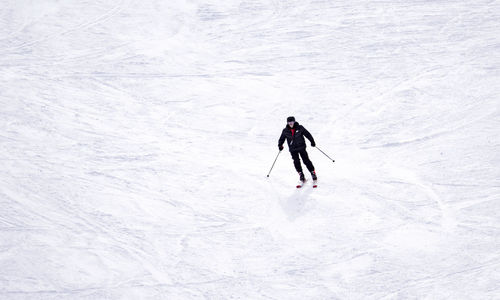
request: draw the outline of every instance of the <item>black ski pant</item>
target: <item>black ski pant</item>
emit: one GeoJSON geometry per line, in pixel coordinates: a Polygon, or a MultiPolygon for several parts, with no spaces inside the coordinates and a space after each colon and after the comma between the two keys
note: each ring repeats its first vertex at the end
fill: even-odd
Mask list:
{"type": "Polygon", "coordinates": [[[302,159],[308,170],[311,172],[315,170],[313,164],[309,158],[308,155],[307,151],[304,149],[302,150],[290,152],[294,163],[295,168],[298,172],[302,172],[302,168],[301,163],[299,156],[303,158],[302,159]]]}

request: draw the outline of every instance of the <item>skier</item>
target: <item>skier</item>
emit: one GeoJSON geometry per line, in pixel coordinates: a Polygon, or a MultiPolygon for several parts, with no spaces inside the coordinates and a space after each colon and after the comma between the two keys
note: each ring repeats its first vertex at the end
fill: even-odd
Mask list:
{"type": "MultiPolygon", "coordinates": [[[[316,146],[315,142],[312,136],[303,126],[296,122],[294,116],[287,117],[287,126],[283,130],[278,143],[279,150],[281,151],[285,148],[283,146],[285,139],[286,139],[294,164],[295,168],[299,175],[301,183],[305,182],[305,177],[302,168],[299,156],[301,157],[304,163],[311,174],[313,180],[316,181],[317,179],[316,173],[313,164],[309,158],[306,149],[306,145],[305,141],[304,136],[310,141],[312,147],[316,146]]],[[[296,186],[300,187],[301,185],[296,186]]]]}

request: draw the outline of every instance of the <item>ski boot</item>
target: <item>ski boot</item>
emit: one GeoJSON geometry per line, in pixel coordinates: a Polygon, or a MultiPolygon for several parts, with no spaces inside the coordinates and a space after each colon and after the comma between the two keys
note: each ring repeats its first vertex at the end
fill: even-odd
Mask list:
{"type": "Polygon", "coordinates": [[[299,181],[296,186],[297,188],[301,188],[304,185],[305,181],[305,177],[303,173],[304,172],[298,172],[300,177],[299,181]]]}
{"type": "Polygon", "coordinates": [[[317,180],[316,172],[314,171],[311,172],[311,173],[313,181],[313,188],[317,188],[318,187],[317,180]]]}
{"type": "Polygon", "coordinates": [[[304,172],[299,172],[299,176],[300,176],[299,180],[303,182],[305,182],[305,177],[303,173],[304,172]]]}

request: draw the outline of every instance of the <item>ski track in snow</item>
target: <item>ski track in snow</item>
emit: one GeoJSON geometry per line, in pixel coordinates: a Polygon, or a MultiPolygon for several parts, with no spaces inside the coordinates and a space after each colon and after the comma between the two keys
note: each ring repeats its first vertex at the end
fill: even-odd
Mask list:
{"type": "Polygon", "coordinates": [[[495,299],[500,295],[500,220],[499,216],[500,174],[499,106],[500,92],[500,1],[295,1],[123,1],[108,2],[4,1],[0,16],[0,151],[0,299],[280,299],[495,299]],[[292,115],[312,133],[319,147],[336,159],[334,164],[313,147],[307,149],[319,175],[319,188],[313,189],[310,182],[296,190],[296,176],[288,150],[281,153],[269,178],[265,176],[277,152],[277,140],[288,115],[292,115]]]}

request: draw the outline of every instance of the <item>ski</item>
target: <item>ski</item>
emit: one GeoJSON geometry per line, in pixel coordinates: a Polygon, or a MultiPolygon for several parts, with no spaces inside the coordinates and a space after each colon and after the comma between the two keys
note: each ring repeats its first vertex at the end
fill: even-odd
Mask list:
{"type": "MultiPolygon", "coordinates": [[[[296,188],[301,188],[305,185],[307,180],[305,181],[299,181],[296,186],[296,188]]],[[[317,188],[318,187],[317,180],[313,180],[312,185],[313,188],[317,188]]]]}

